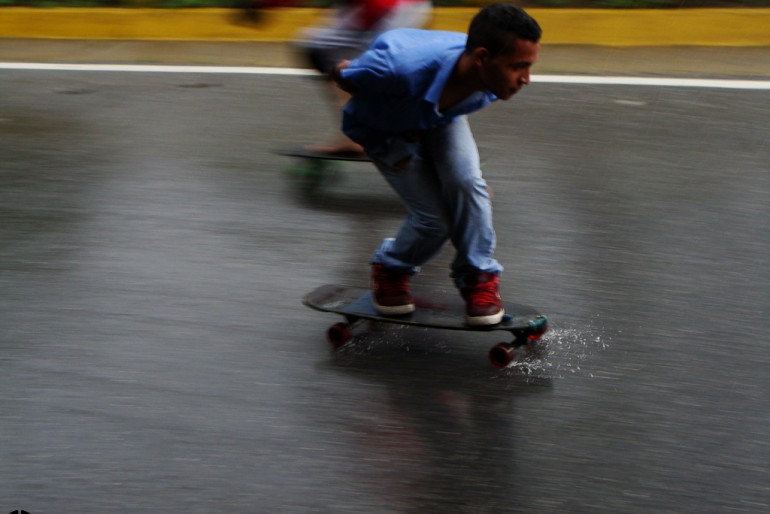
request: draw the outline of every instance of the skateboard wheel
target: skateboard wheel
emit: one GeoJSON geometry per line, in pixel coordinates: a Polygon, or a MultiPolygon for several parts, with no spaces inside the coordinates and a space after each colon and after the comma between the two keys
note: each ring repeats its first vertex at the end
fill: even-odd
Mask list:
{"type": "Polygon", "coordinates": [[[506,367],[513,361],[516,356],[516,352],[513,346],[509,343],[499,343],[492,348],[489,353],[489,360],[494,367],[501,369],[506,367]]]}
{"type": "Polygon", "coordinates": [[[334,348],[339,348],[349,342],[352,338],[352,333],[350,325],[348,323],[340,322],[331,326],[327,331],[327,339],[334,348]]]}
{"type": "Polygon", "coordinates": [[[309,166],[295,166],[288,170],[291,176],[296,182],[297,185],[307,191],[312,191],[320,187],[325,180],[325,173],[323,169],[309,166]]]}

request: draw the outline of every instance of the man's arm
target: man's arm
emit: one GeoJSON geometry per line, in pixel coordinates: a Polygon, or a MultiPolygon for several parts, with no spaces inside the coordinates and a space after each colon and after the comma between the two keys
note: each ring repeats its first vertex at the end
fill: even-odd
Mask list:
{"type": "Polygon", "coordinates": [[[369,50],[352,61],[345,60],[335,65],[331,73],[331,78],[345,91],[354,95],[360,91],[365,91],[369,94],[403,94],[405,88],[404,80],[395,73],[391,65],[389,57],[386,52],[379,50],[369,50]]]}

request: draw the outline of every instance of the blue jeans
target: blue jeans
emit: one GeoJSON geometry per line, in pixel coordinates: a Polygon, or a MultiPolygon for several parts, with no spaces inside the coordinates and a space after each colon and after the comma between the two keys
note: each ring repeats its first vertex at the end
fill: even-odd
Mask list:
{"type": "Polygon", "coordinates": [[[372,257],[372,263],[416,274],[420,267],[436,255],[447,241],[451,241],[456,250],[456,255],[452,263],[452,275],[458,287],[463,287],[463,278],[469,273],[481,271],[499,274],[503,268],[493,257],[496,241],[492,220],[492,206],[486,183],[482,177],[478,150],[466,117],[462,115],[446,126],[431,129],[423,133],[411,152],[403,153],[410,143],[402,140],[389,145],[392,150],[379,155],[372,155],[375,164],[384,177],[405,203],[407,215],[395,238],[386,238],[372,257]]]}

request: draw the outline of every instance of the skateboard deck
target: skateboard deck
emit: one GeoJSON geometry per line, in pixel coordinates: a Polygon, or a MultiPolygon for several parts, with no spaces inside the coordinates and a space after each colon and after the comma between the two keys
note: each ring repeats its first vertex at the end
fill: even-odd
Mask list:
{"type": "Polygon", "coordinates": [[[280,149],[277,153],[280,155],[299,158],[314,161],[342,161],[365,162],[371,162],[370,158],[364,154],[360,153],[347,152],[341,153],[333,153],[317,152],[301,147],[280,149]]]}
{"type": "Polygon", "coordinates": [[[508,332],[514,340],[495,345],[489,352],[489,358],[493,365],[500,368],[508,366],[516,357],[516,350],[522,347],[531,348],[548,329],[547,317],[531,307],[511,302],[504,302],[506,314],[499,324],[488,326],[471,326],[465,322],[465,303],[457,292],[436,292],[424,293],[412,291],[416,308],[413,313],[399,316],[390,316],[381,314],[374,308],[370,290],[362,288],[328,284],[320,287],[307,294],[302,301],[305,305],[316,310],[338,314],[345,318],[345,322],[334,324],[327,331],[327,339],[336,348],[343,346],[352,339],[352,328],[366,320],[439,329],[481,332],[502,331],[508,332]]]}

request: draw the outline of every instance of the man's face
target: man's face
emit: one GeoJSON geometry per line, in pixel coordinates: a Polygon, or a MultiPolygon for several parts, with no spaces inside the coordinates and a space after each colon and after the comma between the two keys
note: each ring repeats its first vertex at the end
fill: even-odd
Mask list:
{"type": "Polygon", "coordinates": [[[493,58],[488,54],[479,56],[478,63],[481,80],[486,89],[502,100],[508,100],[525,85],[529,84],[530,78],[530,69],[537,60],[539,49],[539,43],[516,38],[513,50],[499,55],[493,58]]]}

